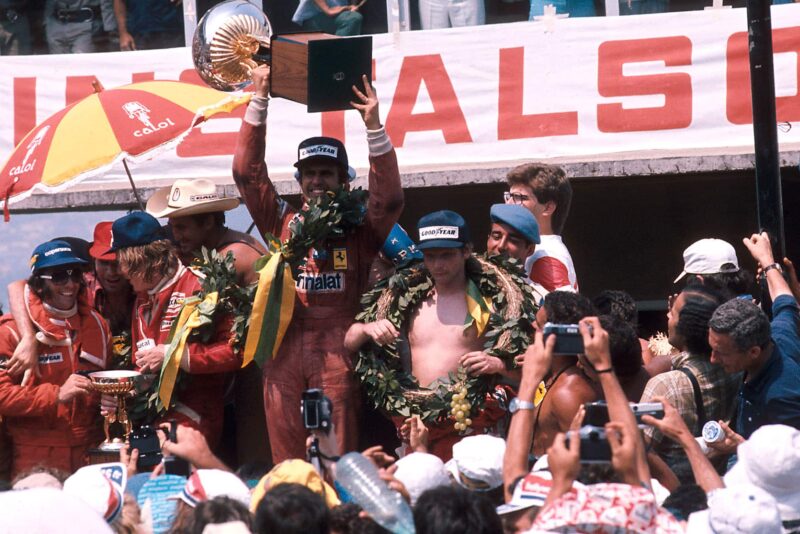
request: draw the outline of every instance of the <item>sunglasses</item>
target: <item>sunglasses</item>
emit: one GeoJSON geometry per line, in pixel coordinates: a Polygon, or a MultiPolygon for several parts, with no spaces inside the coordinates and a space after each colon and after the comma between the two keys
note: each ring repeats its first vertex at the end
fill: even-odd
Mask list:
{"type": "Polygon", "coordinates": [[[53,272],[49,275],[43,274],[39,275],[39,278],[51,281],[54,285],[64,285],[70,280],[76,283],[80,283],[83,279],[83,272],[79,269],[67,269],[53,272]]]}

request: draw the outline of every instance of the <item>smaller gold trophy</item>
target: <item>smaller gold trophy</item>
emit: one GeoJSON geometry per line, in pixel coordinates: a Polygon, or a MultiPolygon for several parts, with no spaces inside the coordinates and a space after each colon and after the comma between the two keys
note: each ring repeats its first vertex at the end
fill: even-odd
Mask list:
{"type": "Polygon", "coordinates": [[[132,427],[128,417],[125,400],[129,393],[134,390],[137,380],[142,374],[136,371],[116,370],[94,372],[89,374],[92,389],[103,394],[113,395],[117,397],[117,409],[105,415],[104,426],[105,440],[97,449],[106,453],[120,450],[123,444],[128,440],[132,427]],[[122,426],[123,434],[112,438],[111,425],[116,423],[122,426]]]}

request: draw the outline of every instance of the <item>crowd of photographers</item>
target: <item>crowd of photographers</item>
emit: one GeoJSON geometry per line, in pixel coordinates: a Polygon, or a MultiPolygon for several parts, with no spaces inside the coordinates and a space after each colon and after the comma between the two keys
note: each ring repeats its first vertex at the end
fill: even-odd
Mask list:
{"type": "MultiPolygon", "coordinates": [[[[267,266],[254,271],[253,260],[265,252],[262,244],[225,226],[224,213],[240,201],[218,196],[213,182],[183,179],[153,194],[145,211],[98,224],[93,242],[82,251],[78,240],[64,237],[40,244],[31,256],[31,278],[8,287],[12,313],[0,317],[0,414],[10,439],[0,447],[10,479],[0,498],[0,532],[256,532],[261,533],[396,532],[440,533],[559,532],[800,532],[800,345],[797,278],[790,260],[775,261],[767,233],[743,238],[758,285],[727,242],[709,237],[689,246],[669,304],[667,335],[639,339],[634,300],[622,291],[605,291],[591,300],[580,292],[576,268],[561,237],[573,191],[562,168],[528,163],[509,171],[505,202],[492,205],[484,256],[473,255],[484,244],[458,213],[445,209],[420,218],[413,241],[396,223],[404,203],[396,155],[379,117],[377,97],[365,77],[352,105],[362,114],[369,147],[369,202],[357,210],[355,226],[320,243],[303,233],[301,221],[314,228],[314,210],[299,213],[276,194],[264,161],[269,87],[268,67],[253,72],[255,94],[245,116],[233,165],[234,180],[259,230],[289,241],[302,235],[313,243],[293,283],[294,313],[284,317],[283,298],[255,295],[251,334],[260,309],[268,321],[287,318],[280,342],[270,350],[271,329],[257,343],[259,351],[272,350],[259,369],[233,342],[234,311],[211,314],[226,286],[271,281],[267,266]],[[353,364],[358,349],[407,345],[405,370],[423,387],[462,372],[491,384],[495,391],[480,407],[466,405],[464,389],[452,395],[452,414],[432,421],[396,413],[390,425],[375,409],[363,414],[353,364]],[[166,408],[134,430],[116,462],[88,464],[87,454],[103,440],[101,411],[125,422],[118,400],[93,389],[92,372],[126,366],[159,383],[154,394],[166,408]],[[466,272],[478,260],[521,276],[526,304],[537,307],[535,322],[514,333],[528,346],[506,362],[485,348],[488,306],[466,272]],[[408,268],[423,270],[431,284],[401,328],[388,319],[354,322],[362,293],[377,281],[408,268]],[[207,275],[190,267],[202,248],[231,254],[233,273],[207,275]],[[238,453],[222,452],[232,433],[225,425],[224,405],[234,404],[238,453]],[[127,331],[130,355],[113,352],[111,338],[127,331]],[[265,449],[264,426],[269,427],[271,455],[265,449]],[[202,336],[191,334],[201,324],[210,325],[202,336]],[[766,288],[755,304],[755,285],[766,288]],[[168,219],[167,235],[157,218],[168,219]]],[[[346,194],[355,175],[341,141],[314,136],[299,143],[296,175],[305,208],[346,194]]],[[[393,379],[377,375],[387,390],[393,379]]]]}

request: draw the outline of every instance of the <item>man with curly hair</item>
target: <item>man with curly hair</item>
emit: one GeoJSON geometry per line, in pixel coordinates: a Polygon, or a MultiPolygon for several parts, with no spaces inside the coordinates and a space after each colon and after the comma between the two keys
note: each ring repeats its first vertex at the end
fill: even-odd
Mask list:
{"type": "MultiPolygon", "coordinates": [[[[173,323],[178,319],[185,301],[202,290],[200,275],[181,264],[174,246],[163,237],[161,226],[153,216],[143,212],[135,212],[118,219],[112,225],[112,251],[116,251],[121,272],[127,277],[137,296],[134,306],[131,337],[134,365],[144,373],[157,374],[161,371],[173,323]]],[[[223,398],[227,382],[226,374],[238,370],[242,363],[241,354],[237,353],[230,344],[232,317],[222,315],[213,326],[213,336],[207,344],[190,338],[180,356],[180,372],[188,373],[191,377],[184,389],[174,391],[174,406],[169,408],[164,417],[200,430],[212,448],[217,446],[222,432],[223,398]]]]}

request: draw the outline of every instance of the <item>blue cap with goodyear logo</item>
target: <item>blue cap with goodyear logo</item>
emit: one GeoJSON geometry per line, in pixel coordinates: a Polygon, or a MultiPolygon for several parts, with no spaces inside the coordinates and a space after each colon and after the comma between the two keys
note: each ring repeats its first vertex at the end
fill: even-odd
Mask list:
{"type": "Polygon", "coordinates": [[[395,224],[389,234],[380,251],[396,266],[403,266],[411,261],[424,259],[421,253],[402,226],[395,224]]]}
{"type": "Polygon", "coordinates": [[[35,273],[43,269],[53,267],[65,265],[88,264],[85,260],[77,256],[72,247],[68,242],[61,240],[52,240],[39,245],[34,250],[30,262],[31,272],[35,273]]]}
{"type": "Polygon", "coordinates": [[[434,248],[461,248],[471,242],[469,229],[463,217],[454,211],[442,210],[423,216],[417,224],[419,235],[419,243],[416,248],[423,250],[434,248]]]}

